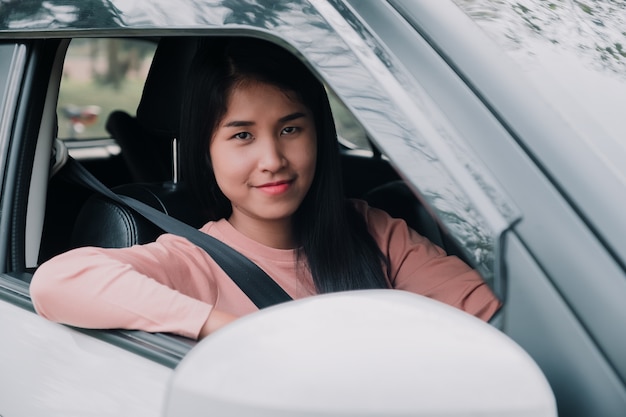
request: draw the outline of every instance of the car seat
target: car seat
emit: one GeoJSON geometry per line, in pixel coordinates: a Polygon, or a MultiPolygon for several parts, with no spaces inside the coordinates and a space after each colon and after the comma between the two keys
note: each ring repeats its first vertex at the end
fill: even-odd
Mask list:
{"type": "MultiPolygon", "coordinates": [[[[120,111],[111,114],[106,126],[118,141],[134,175],[136,182],[112,188],[117,193],[135,198],[199,229],[208,219],[199,203],[184,184],[178,181],[173,172],[175,153],[171,152],[174,139],[178,137],[183,84],[196,47],[196,40],[192,38],[162,38],[158,44],[135,117],[120,111]]],[[[94,193],[83,205],[76,218],[70,240],[71,247],[87,246],[112,247],[125,247],[154,241],[163,231],[129,208],[114,202],[103,196],[94,193]]]]}
{"type": "Polygon", "coordinates": [[[134,182],[153,182],[170,180],[172,175],[172,140],[178,135],[179,107],[182,100],[183,85],[196,45],[194,38],[182,38],[162,38],[158,44],[145,83],[141,98],[134,117],[124,111],[116,110],[109,115],[105,127],[121,148],[121,154],[125,160],[134,182]]]}

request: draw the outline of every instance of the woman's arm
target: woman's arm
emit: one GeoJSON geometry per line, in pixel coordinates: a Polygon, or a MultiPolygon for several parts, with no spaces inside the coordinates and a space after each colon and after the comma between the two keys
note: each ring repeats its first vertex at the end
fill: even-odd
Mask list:
{"type": "Polygon", "coordinates": [[[208,318],[202,327],[199,334],[198,339],[202,339],[217,330],[233,321],[239,317],[219,310],[213,309],[208,318]]]}
{"type": "Polygon", "coordinates": [[[33,278],[30,289],[34,305],[39,314],[51,320],[80,327],[91,328],[114,328],[137,329],[153,332],[170,332],[197,339],[202,329],[209,321],[213,305],[217,297],[215,285],[207,274],[208,269],[203,267],[206,263],[203,252],[185,240],[175,237],[165,237],[152,244],[121,249],[79,248],[55,257],[39,267],[33,278]]]}
{"type": "Polygon", "coordinates": [[[389,260],[390,268],[388,275],[393,288],[417,293],[443,302],[461,309],[486,321],[497,311],[501,304],[479,274],[456,256],[447,256],[445,251],[407,226],[403,220],[392,218],[384,211],[369,207],[363,203],[357,203],[357,207],[364,213],[370,231],[389,260]]]}

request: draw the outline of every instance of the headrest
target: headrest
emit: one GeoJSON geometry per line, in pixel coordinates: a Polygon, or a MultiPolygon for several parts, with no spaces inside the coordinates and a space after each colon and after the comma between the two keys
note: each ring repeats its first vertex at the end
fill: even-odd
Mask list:
{"type": "Polygon", "coordinates": [[[180,106],[182,102],[184,82],[196,48],[197,38],[182,37],[160,38],[145,84],[141,99],[137,109],[137,119],[142,128],[161,136],[177,137],[179,132],[180,106]]]}

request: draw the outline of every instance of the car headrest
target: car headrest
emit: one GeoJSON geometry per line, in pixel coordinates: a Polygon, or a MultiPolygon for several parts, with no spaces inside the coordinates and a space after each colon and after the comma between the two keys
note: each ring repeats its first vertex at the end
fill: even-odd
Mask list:
{"type": "Polygon", "coordinates": [[[148,131],[161,136],[177,137],[179,132],[180,112],[180,106],[182,101],[185,79],[194,54],[196,50],[197,39],[186,37],[160,38],[145,84],[141,99],[137,109],[137,119],[140,126],[148,131]]]}

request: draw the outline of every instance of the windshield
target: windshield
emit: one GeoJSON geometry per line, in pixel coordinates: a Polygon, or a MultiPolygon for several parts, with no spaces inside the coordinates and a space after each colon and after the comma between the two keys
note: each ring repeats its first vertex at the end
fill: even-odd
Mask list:
{"type": "Polygon", "coordinates": [[[574,0],[453,0],[456,4],[480,26],[519,66],[538,87],[538,91],[585,137],[594,141],[595,148],[609,158],[615,158],[626,150],[626,136],[623,122],[626,114],[626,2],[613,0],[578,1],[574,0]],[[609,138],[602,142],[601,137],[609,138]]]}

